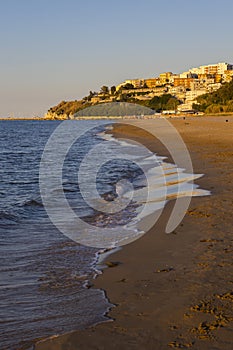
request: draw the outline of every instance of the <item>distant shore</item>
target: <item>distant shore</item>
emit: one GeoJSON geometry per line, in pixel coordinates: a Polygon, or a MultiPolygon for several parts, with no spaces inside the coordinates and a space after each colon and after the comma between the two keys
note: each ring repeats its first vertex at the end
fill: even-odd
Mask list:
{"type": "MultiPolygon", "coordinates": [[[[101,324],[88,329],[75,332],[36,344],[36,350],[46,350],[109,349],[164,350],[174,348],[189,348],[193,350],[231,350],[233,346],[232,336],[233,326],[233,308],[232,285],[233,281],[232,244],[232,204],[233,182],[232,174],[233,162],[232,142],[233,126],[233,117],[229,117],[227,123],[225,117],[194,118],[186,119],[171,120],[183,138],[190,152],[195,173],[202,173],[206,175],[197,181],[201,188],[212,191],[212,196],[193,198],[191,205],[183,221],[173,233],[168,235],[164,233],[165,223],[174,203],[168,204],[159,222],[142,238],[124,247],[119,251],[107,257],[107,261],[118,261],[114,268],[108,268],[94,281],[95,287],[105,289],[108,297],[116,306],[108,314],[114,321],[101,324]]],[[[149,138],[145,139],[143,134],[128,131],[125,133],[123,126],[116,126],[114,132],[117,136],[133,138],[144,143],[153,150],[166,156],[167,152],[149,138]]],[[[145,123],[153,129],[153,120],[134,122],[139,127],[145,123]]]]}
{"type": "Polygon", "coordinates": [[[52,119],[53,118],[37,117],[0,117],[0,120],[5,121],[17,121],[22,120],[27,121],[31,121],[38,120],[36,121],[66,120],[97,120],[106,119],[113,120],[132,119],[132,120],[139,119],[156,119],[161,117],[168,118],[175,118],[177,119],[185,117],[191,118],[196,117],[222,117],[233,116],[233,113],[225,113],[196,115],[184,113],[180,114],[163,114],[159,115],[157,114],[153,115],[137,116],[82,116],[74,118],[67,118],[66,114],[65,116],[61,115],[62,116],[52,119]]]}

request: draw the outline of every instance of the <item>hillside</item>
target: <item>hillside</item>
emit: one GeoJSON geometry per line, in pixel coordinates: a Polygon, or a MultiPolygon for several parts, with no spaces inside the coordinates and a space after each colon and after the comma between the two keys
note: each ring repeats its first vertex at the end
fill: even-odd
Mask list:
{"type": "Polygon", "coordinates": [[[176,109],[176,108],[180,103],[178,99],[173,96],[169,94],[164,94],[161,96],[156,96],[146,100],[139,99],[132,94],[134,93],[125,93],[123,94],[115,92],[113,95],[107,95],[103,96],[103,100],[96,102],[88,101],[88,97],[84,97],[82,100],[70,101],[64,101],[60,102],[57,106],[50,108],[48,112],[45,116],[46,118],[55,119],[65,119],[70,117],[70,115],[78,117],[79,116],[98,116],[103,115],[108,116],[113,115],[117,116],[124,115],[133,115],[152,114],[157,111],[176,109]],[[125,109],[122,107],[124,103],[128,106],[125,109]]]}
{"type": "Polygon", "coordinates": [[[45,116],[46,119],[64,119],[73,118],[76,116],[88,116],[129,115],[140,115],[145,113],[134,107],[133,111],[118,111],[119,104],[109,110],[109,104],[114,103],[130,103],[145,107],[156,112],[164,112],[170,114],[195,113],[195,111],[209,113],[233,112],[233,65],[224,62],[211,65],[201,66],[197,68],[192,68],[188,71],[178,74],[170,72],[161,73],[158,77],[126,80],[117,86],[102,86],[98,92],[94,92],[90,91],[88,96],[83,97],[81,100],[69,101],[62,101],[58,105],[51,108],[45,116]],[[96,106],[108,104],[108,106],[96,108],[96,106]]]}
{"type": "Polygon", "coordinates": [[[48,112],[52,113],[56,113],[57,115],[68,114],[66,115],[74,114],[80,110],[89,106],[90,104],[83,100],[77,100],[73,101],[61,101],[58,105],[51,108],[50,108],[48,112]]]}
{"type": "Polygon", "coordinates": [[[193,108],[201,112],[208,113],[233,112],[233,79],[231,82],[223,84],[223,86],[218,90],[212,93],[206,94],[198,97],[197,99],[197,103],[193,104],[193,108]]]}

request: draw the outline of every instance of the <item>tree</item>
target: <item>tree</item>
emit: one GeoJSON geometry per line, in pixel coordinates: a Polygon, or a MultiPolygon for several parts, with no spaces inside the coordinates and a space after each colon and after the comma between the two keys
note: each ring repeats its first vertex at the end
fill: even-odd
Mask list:
{"type": "Polygon", "coordinates": [[[87,100],[90,101],[91,101],[91,100],[94,95],[95,94],[91,91],[90,90],[88,97],[87,95],[87,100]]]}
{"type": "Polygon", "coordinates": [[[114,95],[116,92],[116,86],[112,86],[110,89],[112,95],[114,95]]]}
{"type": "Polygon", "coordinates": [[[158,96],[155,96],[149,101],[148,106],[149,108],[154,109],[155,109],[155,110],[160,108],[159,100],[160,102],[160,100],[158,96]]]}
{"type": "Polygon", "coordinates": [[[175,110],[180,103],[179,100],[170,94],[163,94],[163,95],[159,97],[157,96],[154,97],[148,102],[147,106],[155,110],[175,110]]]}
{"type": "Polygon", "coordinates": [[[119,99],[121,103],[122,102],[128,102],[128,99],[127,94],[121,94],[119,99]]]}
{"type": "Polygon", "coordinates": [[[108,94],[109,92],[109,88],[106,86],[102,86],[101,88],[101,92],[105,94],[108,94]]]}
{"type": "Polygon", "coordinates": [[[130,83],[126,83],[126,84],[122,86],[122,89],[131,90],[129,89],[134,89],[134,85],[130,83]]]}
{"type": "Polygon", "coordinates": [[[169,110],[176,110],[178,105],[179,105],[179,101],[174,97],[171,97],[168,101],[166,105],[166,109],[169,110]]]}

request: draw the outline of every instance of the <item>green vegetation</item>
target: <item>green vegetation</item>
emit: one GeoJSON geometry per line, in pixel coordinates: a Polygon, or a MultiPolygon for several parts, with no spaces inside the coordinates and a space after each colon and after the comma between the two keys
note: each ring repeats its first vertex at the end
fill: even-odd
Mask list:
{"type": "Polygon", "coordinates": [[[230,83],[226,83],[218,90],[212,93],[206,94],[198,97],[197,100],[198,103],[193,105],[193,108],[198,111],[206,113],[214,113],[233,112],[233,79],[230,83]]]}
{"type": "MultiPolygon", "coordinates": [[[[91,100],[97,94],[90,91],[89,95],[81,100],[77,101],[64,101],[60,102],[57,106],[50,108],[49,113],[56,113],[57,116],[65,115],[69,116],[70,114],[79,116],[90,115],[94,115],[98,116],[102,114],[103,115],[131,115],[152,114],[151,110],[157,111],[168,110],[175,110],[180,103],[176,98],[169,94],[165,94],[160,97],[156,96],[148,100],[143,100],[137,99],[137,96],[133,94],[122,93],[121,91],[117,92],[114,86],[110,89],[104,85],[101,89],[101,93],[100,102],[92,103],[91,100]],[[120,103],[132,103],[132,107],[130,110],[129,105],[125,112],[119,109],[120,103]],[[113,97],[112,104],[114,106],[113,109],[106,107],[107,103],[102,103],[108,99],[110,95],[113,97]],[[96,109],[97,106],[100,106],[104,104],[103,108],[96,109]],[[133,105],[134,104],[138,105],[138,108],[133,105]]],[[[146,93],[139,93],[138,95],[143,95],[146,93]]]]}
{"type": "Polygon", "coordinates": [[[131,90],[129,89],[134,89],[134,85],[133,85],[129,83],[124,84],[126,85],[121,86],[120,90],[124,89],[131,90]]]}
{"type": "Polygon", "coordinates": [[[106,86],[102,86],[101,89],[101,93],[106,94],[110,93],[109,92],[109,88],[106,86]]]}
{"type": "MultiPolygon", "coordinates": [[[[121,94],[120,97],[120,101],[124,102],[128,102],[138,104],[148,108],[152,109],[157,112],[165,110],[176,110],[178,105],[180,104],[180,101],[176,98],[170,94],[164,94],[161,96],[156,96],[152,98],[147,100],[143,100],[137,99],[137,95],[131,94],[121,94]]],[[[147,93],[141,92],[143,93],[138,94],[138,96],[142,96],[146,94],[147,93]]]]}
{"type": "Polygon", "coordinates": [[[110,89],[111,94],[114,95],[116,92],[116,86],[112,86],[110,89]]]}
{"type": "Polygon", "coordinates": [[[156,96],[151,99],[152,100],[146,101],[146,106],[153,109],[158,111],[167,110],[176,110],[178,105],[180,104],[179,100],[171,95],[172,94],[165,94],[161,96],[160,97],[156,96]]]}

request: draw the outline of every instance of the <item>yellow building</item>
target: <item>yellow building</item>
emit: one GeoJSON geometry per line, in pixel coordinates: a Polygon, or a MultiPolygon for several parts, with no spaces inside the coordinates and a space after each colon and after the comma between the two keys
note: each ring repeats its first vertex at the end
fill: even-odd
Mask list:
{"type": "Polygon", "coordinates": [[[130,79],[132,80],[127,80],[126,79],[125,84],[130,84],[134,86],[134,88],[139,88],[143,87],[145,83],[145,79],[130,79]]]}
{"type": "Polygon", "coordinates": [[[158,84],[159,79],[157,78],[149,78],[151,79],[146,79],[145,82],[148,88],[156,88],[156,87],[158,84]]]}
{"type": "Polygon", "coordinates": [[[205,81],[214,77],[216,75],[211,74],[213,75],[209,74],[198,74],[198,79],[201,80],[205,80],[205,81]]]}
{"type": "Polygon", "coordinates": [[[215,83],[221,83],[222,82],[222,78],[223,78],[222,74],[216,74],[214,79],[215,81],[215,83]]]}
{"type": "Polygon", "coordinates": [[[191,84],[196,80],[193,78],[175,78],[174,81],[174,87],[182,86],[189,89],[191,88],[191,84]]]}
{"type": "Polygon", "coordinates": [[[165,84],[168,83],[172,75],[172,72],[164,72],[166,73],[161,73],[159,77],[160,81],[161,84],[165,84]]]}
{"type": "Polygon", "coordinates": [[[204,68],[204,73],[207,74],[214,74],[212,75],[218,74],[218,65],[209,65],[205,67],[204,68]]]}

